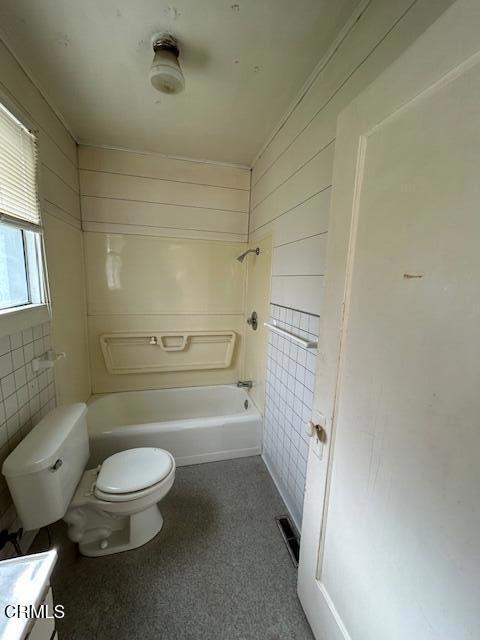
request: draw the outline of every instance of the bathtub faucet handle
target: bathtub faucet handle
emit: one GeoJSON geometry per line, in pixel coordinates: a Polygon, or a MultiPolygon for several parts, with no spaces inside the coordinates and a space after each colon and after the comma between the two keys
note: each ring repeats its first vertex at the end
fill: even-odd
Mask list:
{"type": "Polygon", "coordinates": [[[253,385],[253,381],[251,380],[247,380],[245,381],[238,381],[237,383],[237,387],[241,388],[252,389],[253,385]]]}

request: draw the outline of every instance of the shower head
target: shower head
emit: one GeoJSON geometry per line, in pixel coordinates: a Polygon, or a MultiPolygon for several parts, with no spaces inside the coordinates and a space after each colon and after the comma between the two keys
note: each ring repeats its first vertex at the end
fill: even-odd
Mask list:
{"type": "Polygon", "coordinates": [[[250,249],[246,251],[239,256],[237,258],[238,261],[242,263],[247,255],[250,253],[254,253],[258,256],[260,254],[260,250],[258,246],[256,249],[250,249]]]}

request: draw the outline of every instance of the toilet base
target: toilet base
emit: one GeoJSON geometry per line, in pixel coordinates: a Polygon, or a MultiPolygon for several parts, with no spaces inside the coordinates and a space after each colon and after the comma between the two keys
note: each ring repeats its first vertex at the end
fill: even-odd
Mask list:
{"type": "Polygon", "coordinates": [[[86,470],[81,478],[69,507],[63,518],[68,525],[68,537],[74,542],[78,543],[80,553],[85,556],[96,557],[108,555],[137,548],[148,542],[160,532],[163,524],[163,519],[158,505],[173,485],[175,474],[175,465],[163,481],[143,491],[124,496],[123,500],[106,501],[96,497],[94,489],[98,473],[96,469],[86,470]]]}
{"type": "MultiPolygon", "coordinates": [[[[140,512],[127,516],[114,516],[104,513],[90,514],[89,520],[91,525],[95,525],[84,532],[80,539],[75,540],[74,536],[70,536],[71,526],[69,530],[69,537],[79,544],[79,550],[82,555],[89,557],[98,557],[126,551],[142,546],[154,538],[161,531],[163,524],[163,519],[157,503],[140,512]]],[[[67,516],[66,521],[71,523],[67,516]]]]}

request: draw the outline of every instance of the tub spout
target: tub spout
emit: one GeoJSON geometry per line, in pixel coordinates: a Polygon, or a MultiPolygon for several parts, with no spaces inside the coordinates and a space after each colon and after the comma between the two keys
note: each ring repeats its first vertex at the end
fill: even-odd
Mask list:
{"type": "Polygon", "coordinates": [[[251,389],[253,386],[253,381],[251,380],[247,380],[245,381],[238,381],[237,383],[237,387],[242,388],[251,389]]]}

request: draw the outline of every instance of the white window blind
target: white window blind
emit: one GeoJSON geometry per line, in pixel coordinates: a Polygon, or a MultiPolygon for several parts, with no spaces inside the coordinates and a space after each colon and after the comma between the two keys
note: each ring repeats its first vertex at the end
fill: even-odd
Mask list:
{"type": "Polygon", "coordinates": [[[41,222],[40,207],[38,196],[37,174],[38,169],[36,137],[0,103],[0,219],[16,226],[40,229],[41,222]]]}

